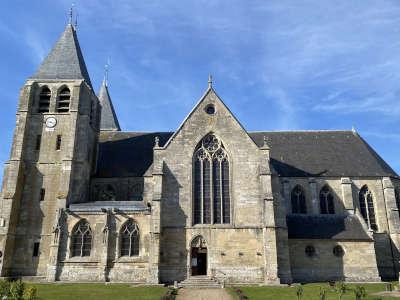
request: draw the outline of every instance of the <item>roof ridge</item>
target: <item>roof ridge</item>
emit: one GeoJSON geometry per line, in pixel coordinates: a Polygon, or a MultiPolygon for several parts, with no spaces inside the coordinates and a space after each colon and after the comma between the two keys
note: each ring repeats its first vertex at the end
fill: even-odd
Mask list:
{"type": "Polygon", "coordinates": [[[287,133],[285,132],[292,133],[304,133],[327,132],[346,132],[353,133],[353,131],[351,130],[264,130],[266,131],[260,130],[257,130],[253,131],[247,131],[250,133],[260,133],[264,132],[275,133],[287,133]]]}

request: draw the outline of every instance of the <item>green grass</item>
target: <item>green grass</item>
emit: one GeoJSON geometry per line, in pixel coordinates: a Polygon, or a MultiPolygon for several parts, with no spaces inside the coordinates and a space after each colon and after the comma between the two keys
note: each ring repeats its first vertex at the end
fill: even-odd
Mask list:
{"type": "Polygon", "coordinates": [[[137,287],[127,284],[51,284],[28,284],[28,286],[34,285],[38,290],[38,295],[40,300],[104,300],[108,299],[115,300],[158,300],[166,293],[167,288],[156,286],[139,286],[137,287]]]}
{"type": "MultiPolygon", "coordinates": [[[[296,291],[296,286],[286,287],[275,287],[269,286],[257,287],[253,286],[253,287],[248,286],[246,287],[239,287],[249,300],[297,300],[296,291]]],[[[326,288],[327,293],[327,300],[338,300],[338,296],[328,284],[309,284],[303,285],[304,292],[302,300],[319,300],[319,295],[320,287],[326,288]]],[[[370,296],[373,293],[385,291],[385,284],[360,284],[365,288],[368,295],[364,300],[376,300],[380,299],[385,300],[399,300],[400,298],[376,296],[370,296]]],[[[355,298],[353,291],[347,291],[341,300],[354,300],[355,298]]],[[[349,284],[348,287],[352,289],[357,285],[353,284],[349,284]]],[[[231,287],[229,292],[233,295],[233,291],[231,287]]]]}

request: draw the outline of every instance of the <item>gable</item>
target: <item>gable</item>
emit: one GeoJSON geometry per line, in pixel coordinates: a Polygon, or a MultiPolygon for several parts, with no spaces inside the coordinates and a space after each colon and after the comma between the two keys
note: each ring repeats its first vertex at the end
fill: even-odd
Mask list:
{"type": "Polygon", "coordinates": [[[186,136],[186,141],[189,136],[195,139],[194,144],[197,145],[200,140],[206,135],[212,132],[221,138],[227,142],[232,135],[240,136],[250,144],[248,146],[258,150],[258,147],[241,124],[217,94],[214,89],[210,86],[179,127],[170,138],[164,147],[166,150],[184,131],[186,136]],[[210,107],[213,112],[211,114],[210,107]]]}

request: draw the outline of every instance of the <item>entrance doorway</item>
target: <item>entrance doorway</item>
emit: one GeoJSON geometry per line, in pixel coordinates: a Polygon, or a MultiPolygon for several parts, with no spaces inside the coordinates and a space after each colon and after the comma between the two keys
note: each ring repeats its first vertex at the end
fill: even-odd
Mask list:
{"type": "Polygon", "coordinates": [[[191,246],[191,254],[190,258],[191,274],[192,276],[207,275],[207,247],[204,239],[200,236],[198,236],[192,241],[191,246]]]}

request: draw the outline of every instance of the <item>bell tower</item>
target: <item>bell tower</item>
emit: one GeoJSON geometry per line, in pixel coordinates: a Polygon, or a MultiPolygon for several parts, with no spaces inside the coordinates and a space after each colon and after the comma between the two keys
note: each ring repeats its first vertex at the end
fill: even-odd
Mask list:
{"type": "Polygon", "coordinates": [[[59,39],[34,75],[26,81],[20,92],[15,128],[10,158],[5,165],[4,176],[0,201],[0,249],[1,253],[0,264],[1,276],[41,276],[55,279],[55,274],[58,252],[58,241],[54,236],[60,214],[71,203],[83,202],[88,198],[89,181],[94,168],[100,123],[100,107],[98,99],[93,90],[77,37],[76,30],[72,24],[68,24],[59,39]]]}

